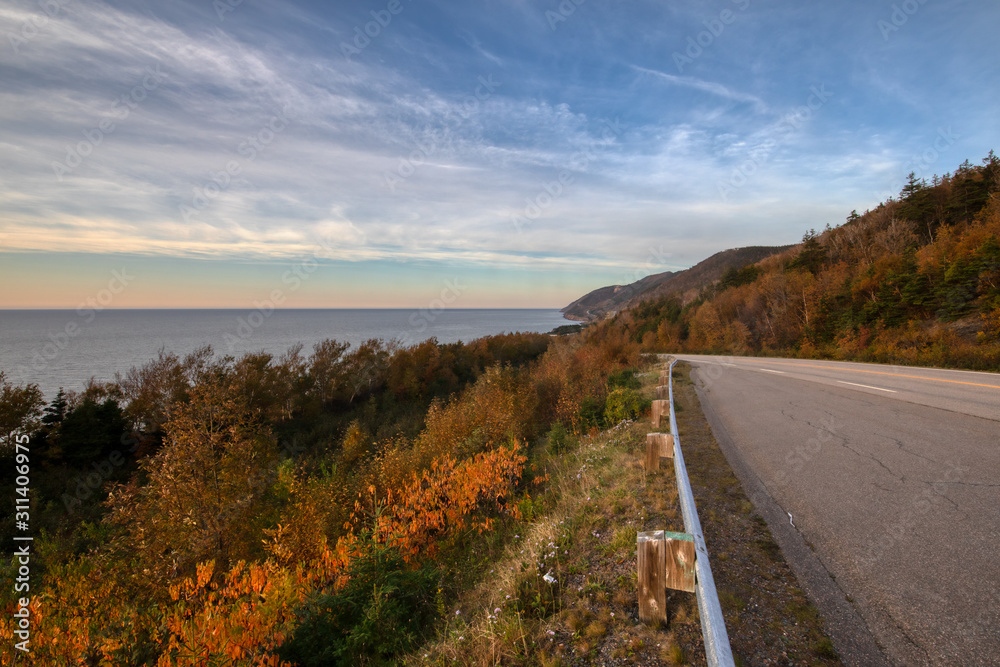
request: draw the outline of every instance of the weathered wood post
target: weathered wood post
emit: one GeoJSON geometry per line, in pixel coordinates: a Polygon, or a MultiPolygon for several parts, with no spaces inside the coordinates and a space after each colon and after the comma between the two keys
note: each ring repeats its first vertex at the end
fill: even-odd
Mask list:
{"type": "Polygon", "coordinates": [[[667,386],[669,382],[669,370],[661,370],[659,380],[659,386],[667,386]]]}
{"type": "Polygon", "coordinates": [[[637,533],[638,603],[640,621],[657,624],[666,622],[666,559],[667,553],[663,530],[637,533]]]}
{"type": "Polygon", "coordinates": [[[677,533],[665,531],[664,536],[666,548],[666,569],[665,584],[667,588],[689,592],[695,592],[696,576],[695,562],[696,554],[693,536],[686,533],[677,533]]]}
{"type": "Polygon", "coordinates": [[[669,413],[670,409],[669,404],[669,400],[654,400],[652,403],[652,428],[661,428],[661,417],[669,417],[669,413]]]}
{"type": "Polygon", "coordinates": [[[673,436],[668,433],[647,433],[647,456],[649,456],[649,449],[652,445],[658,453],[658,458],[673,458],[673,436]]]}
{"type": "Polygon", "coordinates": [[[696,555],[693,535],[666,531],[637,532],[637,565],[639,618],[642,622],[657,624],[666,622],[666,588],[695,593],[696,577],[695,561],[696,555]]]}
{"type": "Polygon", "coordinates": [[[647,471],[657,471],[659,468],[660,452],[660,445],[658,439],[649,437],[658,434],[647,434],[646,453],[644,466],[647,471]]]}
{"type": "Polygon", "coordinates": [[[656,388],[656,399],[669,399],[669,386],[665,385],[661,385],[656,388]]]}

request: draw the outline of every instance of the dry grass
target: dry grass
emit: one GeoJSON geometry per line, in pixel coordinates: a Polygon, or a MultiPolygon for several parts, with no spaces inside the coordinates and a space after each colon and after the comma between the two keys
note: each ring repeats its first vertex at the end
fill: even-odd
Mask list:
{"type": "Polygon", "coordinates": [[[655,664],[657,647],[648,628],[638,623],[635,581],[635,540],[638,531],[666,528],[679,531],[681,526],[664,515],[677,516],[672,476],[661,473],[645,474],[639,462],[648,428],[638,424],[627,424],[592,437],[584,437],[576,448],[543,462],[550,481],[545,492],[546,516],[525,527],[508,544],[480,585],[464,594],[457,606],[461,613],[450,619],[437,638],[408,659],[407,664],[516,665],[580,664],[604,654],[617,654],[621,663],[655,664]],[[557,581],[552,584],[544,583],[546,573],[557,581]],[[546,589],[558,593],[546,597],[546,589]]]}
{"type": "MultiPolygon", "coordinates": [[[[463,593],[455,606],[462,613],[449,615],[435,639],[404,661],[409,665],[705,665],[705,660],[695,596],[668,590],[668,625],[657,629],[638,622],[635,533],[650,530],[683,531],[672,465],[648,474],[642,467],[648,422],[626,424],[583,439],[557,456],[540,455],[537,464],[550,478],[542,494],[532,489],[534,507],[542,508],[534,522],[522,526],[500,551],[476,587],[463,593]]],[[[696,497],[711,549],[719,547],[715,576],[720,586],[734,648],[742,649],[745,664],[838,664],[814,617],[791,592],[796,582],[739,487],[710,435],[689,382],[680,382],[675,388],[684,407],[681,433],[690,470],[693,460],[699,472],[696,497]],[[770,566],[753,580],[769,583],[765,596],[779,596],[761,617],[762,594],[748,586],[747,563],[760,570],[759,562],[770,566]],[[798,622],[809,626],[795,633],[796,644],[790,647],[788,626],[798,622]],[[735,631],[747,630],[753,639],[748,645],[735,631]],[[727,530],[726,540],[708,533],[727,530]],[[795,602],[784,609],[773,609],[791,600],[795,602]],[[713,487],[707,501],[705,484],[713,487]],[[744,611],[752,601],[754,614],[744,611]]],[[[651,396],[658,373],[647,376],[644,391],[651,396]]]]}

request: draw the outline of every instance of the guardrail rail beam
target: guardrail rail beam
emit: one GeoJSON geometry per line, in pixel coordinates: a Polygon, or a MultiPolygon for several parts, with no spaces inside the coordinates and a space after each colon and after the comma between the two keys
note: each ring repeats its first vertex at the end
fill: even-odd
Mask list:
{"type": "Polygon", "coordinates": [[[724,619],[709,561],[708,553],[693,496],[681,448],[674,407],[673,395],[672,371],[678,360],[673,359],[667,372],[669,392],[669,419],[674,448],[674,462],[679,498],[686,532],[692,536],[696,553],[695,560],[696,583],[695,588],[705,645],[707,662],[710,667],[735,667],[724,619]]]}

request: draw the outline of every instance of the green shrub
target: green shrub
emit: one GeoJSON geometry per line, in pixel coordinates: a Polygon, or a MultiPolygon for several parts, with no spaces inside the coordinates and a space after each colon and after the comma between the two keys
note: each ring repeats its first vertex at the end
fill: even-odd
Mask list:
{"type": "Polygon", "coordinates": [[[551,428],[547,436],[548,450],[551,454],[560,454],[564,452],[571,446],[572,442],[571,436],[562,423],[556,422],[551,428]]]}
{"type": "Polygon", "coordinates": [[[588,430],[592,427],[600,428],[604,426],[605,400],[603,397],[586,396],[581,402],[578,414],[578,418],[581,426],[584,431],[588,430]]]}
{"type": "Polygon", "coordinates": [[[636,375],[635,369],[625,369],[612,374],[608,377],[607,384],[609,390],[619,387],[637,390],[641,388],[641,383],[639,379],[636,375]]]}
{"type": "Polygon", "coordinates": [[[544,515],[545,511],[545,505],[544,500],[541,496],[531,499],[530,495],[520,500],[517,504],[518,510],[522,519],[526,522],[530,523],[540,516],[544,515]]]}
{"type": "Polygon", "coordinates": [[[549,616],[558,610],[561,593],[561,583],[557,580],[551,583],[545,580],[542,571],[534,572],[530,570],[528,572],[521,574],[516,584],[515,607],[525,617],[541,619],[549,616]]]}
{"type": "Polygon", "coordinates": [[[372,543],[369,554],[353,563],[349,570],[350,579],[343,589],[335,593],[320,594],[301,607],[296,614],[298,622],[291,636],[278,650],[279,657],[304,667],[394,664],[394,657],[413,649],[422,638],[426,629],[434,619],[434,596],[439,573],[430,566],[410,571],[396,548],[372,543]]]}
{"type": "Polygon", "coordinates": [[[650,407],[650,401],[644,398],[635,390],[623,387],[619,387],[612,390],[607,397],[604,415],[605,421],[610,425],[617,424],[624,420],[636,420],[650,407]]]}

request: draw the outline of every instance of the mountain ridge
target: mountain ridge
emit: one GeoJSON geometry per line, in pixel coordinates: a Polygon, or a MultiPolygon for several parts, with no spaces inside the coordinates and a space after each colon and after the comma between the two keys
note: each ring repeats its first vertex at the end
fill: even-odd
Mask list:
{"type": "Polygon", "coordinates": [[[668,271],[650,275],[627,285],[610,285],[593,290],[561,309],[566,319],[584,322],[593,322],[610,316],[641,301],[673,294],[680,294],[683,304],[693,300],[702,289],[720,279],[727,270],[739,269],[790,249],[792,245],[779,246],[751,246],[732,248],[718,252],[687,269],[679,271],[668,271]]]}

